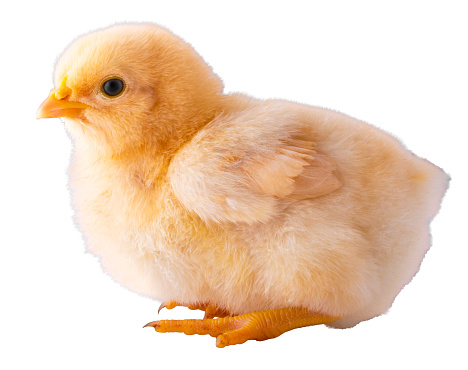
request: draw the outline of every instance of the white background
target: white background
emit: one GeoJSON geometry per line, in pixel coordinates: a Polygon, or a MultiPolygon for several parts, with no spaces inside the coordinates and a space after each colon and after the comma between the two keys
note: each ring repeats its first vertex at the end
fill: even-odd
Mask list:
{"type": "Polygon", "coordinates": [[[225,2],[185,1],[83,1],[76,2],[58,1],[18,2],[1,12],[1,123],[0,146],[1,173],[0,292],[1,347],[0,364],[1,369],[136,369],[284,368],[339,369],[343,368],[380,369],[466,368],[467,302],[467,158],[467,47],[468,25],[464,2],[400,1],[384,2],[370,1],[235,1],[225,2]],[[57,57],[76,36],[120,21],[156,21],[190,42],[224,80],[227,92],[240,91],[262,98],[276,97],[332,108],[371,123],[399,137],[415,153],[432,161],[451,175],[452,181],[441,211],[432,224],[433,245],[413,282],[402,291],[389,313],[345,331],[314,327],[291,331],[274,340],[216,349],[214,337],[161,334],[141,327],[154,319],[198,317],[197,313],[183,309],[157,313],[158,302],[143,298],[119,286],[103,273],[96,258],[84,251],[84,243],[73,222],[66,173],[72,146],[59,119],[35,121],[35,111],[52,87],[52,71],[57,57]]]}

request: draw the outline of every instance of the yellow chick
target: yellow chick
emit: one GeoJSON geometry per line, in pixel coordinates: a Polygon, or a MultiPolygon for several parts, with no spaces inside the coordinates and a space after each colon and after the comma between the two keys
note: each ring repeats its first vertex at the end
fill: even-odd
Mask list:
{"type": "Polygon", "coordinates": [[[288,330],[309,325],[324,324],[339,328],[347,328],[386,312],[399,292],[415,275],[430,244],[429,223],[438,211],[442,197],[448,186],[448,177],[440,168],[406,150],[398,140],[374,127],[334,111],[281,100],[260,100],[241,94],[223,94],[223,83],[192,47],[166,29],[150,24],[127,24],[113,26],[78,38],[67,48],[55,67],[55,87],[39,109],[38,118],[61,117],[74,142],[74,151],[70,168],[70,184],[79,227],[86,237],[89,250],[101,257],[103,268],[119,282],[139,293],[164,302],[161,307],[171,308],[181,305],[205,311],[204,320],[161,320],[146,324],[161,332],[216,335],[218,347],[242,343],[250,339],[262,340],[276,337],[288,330]]]}

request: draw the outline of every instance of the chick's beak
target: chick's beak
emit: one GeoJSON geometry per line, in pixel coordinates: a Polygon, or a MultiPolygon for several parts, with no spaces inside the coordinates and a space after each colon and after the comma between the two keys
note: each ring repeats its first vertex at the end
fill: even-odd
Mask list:
{"type": "Polygon", "coordinates": [[[71,94],[72,90],[66,86],[66,77],[65,77],[58,88],[52,89],[49,95],[40,106],[37,112],[36,119],[46,118],[67,117],[76,117],[80,115],[83,109],[84,109],[90,106],[79,102],[69,101],[68,98],[71,94]]]}

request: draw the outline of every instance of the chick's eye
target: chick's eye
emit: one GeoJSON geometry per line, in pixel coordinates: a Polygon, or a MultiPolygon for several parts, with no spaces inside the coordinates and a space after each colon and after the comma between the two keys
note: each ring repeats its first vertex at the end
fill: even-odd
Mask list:
{"type": "Polygon", "coordinates": [[[105,95],[109,97],[115,97],[121,94],[123,91],[125,87],[124,81],[118,78],[113,78],[106,81],[102,84],[101,90],[104,94],[105,95]]]}

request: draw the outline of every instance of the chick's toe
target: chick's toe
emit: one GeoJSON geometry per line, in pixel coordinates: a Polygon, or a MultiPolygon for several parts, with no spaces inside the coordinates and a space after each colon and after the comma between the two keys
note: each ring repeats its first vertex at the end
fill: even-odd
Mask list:
{"type": "Polygon", "coordinates": [[[206,303],[184,304],[174,300],[169,300],[171,301],[166,301],[161,304],[158,310],[158,314],[163,308],[172,309],[176,307],[186,307],[192,310],[200,310],[205,312],[204,319],[210,319],[216,317],[223,317],[230,316],[230,313],[226,310],[222,308],[217,307],[217,306],[206,303]]]}

